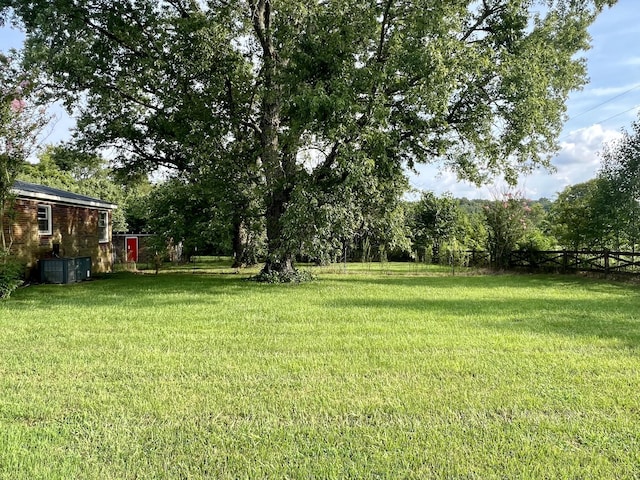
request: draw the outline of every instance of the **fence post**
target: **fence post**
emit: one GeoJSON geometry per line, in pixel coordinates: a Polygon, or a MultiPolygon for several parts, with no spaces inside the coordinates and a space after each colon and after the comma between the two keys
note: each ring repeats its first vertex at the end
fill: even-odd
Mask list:
{"type": "Polygon", "coordinates": [[[563,272],[561,272],[567,274],[568,260],[568,253],[566,249],[564,249],[563,252],[562,268],[563,272]]]}
{"type": "Polygon", "coordinates": [[[610,267],[610,262],[609,251],[610,250],[606,249],[604,251],[604,261],[605,275],[606,277],[609,273],[610,267]]]}

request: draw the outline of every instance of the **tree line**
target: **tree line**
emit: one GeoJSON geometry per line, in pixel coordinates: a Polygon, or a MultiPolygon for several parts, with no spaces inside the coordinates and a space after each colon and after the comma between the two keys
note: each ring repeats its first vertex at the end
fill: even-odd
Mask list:
{"type": "MultiPolygon", "coordinates": [[[[354,202],[335,205],[318,203],[313,192],[296,208],[289,211],[290,221],[307,233],[299,237],[297,260],[324,264],[343,261],[401,260],[460,265],[468,261],[468,250],[483,250],[489,252],[493,267],[507,268],[510,254],[513,250],[603,249],[636,251],[640,240],[640,121],[635,121],[630,131],[624,131],[621,139],[606,145],[601,152],[601,165],[596,177],[586,182],[566,187],[554,200],[545,199],[530,200],[513,190],[498,194],[491,200],[456,198],[449,194],[437,195],[432,192],[422,192],[412,200],[406,199],[407,188],[399,188],[380,205],[374,199],[368,204],[354,202]]],[[[185,259],[196,253],[234,256],[236,266],[251,265],[264,261],[268,252],[265,220],[259,208],[248,207],[244,212],[240,229],[234,219],[237,214],[233,201],[212,202],[218,186],[205,177],[199,180],[175,177],[153,183],[145,176],[124,179],[101,158],[75,151],[69,147],[57,146],[46,149],[40,156],[38,163],[25,165],[19,178],[25,180],[96,196],[121,205],[114,217],[114,230],[155,234],[156,246],[182,242],[185,259]]]]}
{"type": "Polygon", "coordinates": [[[403,232],[410,216],[401,199],[406,187],[405,171],[418,163],[439,163],[457,172],[461,178],[483,184],[500,175],[513,183],[520,172],[548,165],[555,151],[569,93],[586,83],[586,65],[580,54],[589,47],[588,27],[613,0],[467,0],[452,2],[425,0],[200,0],[0,0],[0,22],[19,26],[26,36],[22,67],[33,73],[45,98],[63,102],[78,120],[73,146],[90,155],[107,149],[114,153],[113,167],[133,179],[145,174],[172,176],[165,189],[154,189],[157,205],[174,201],[166,216],[209,239],[222,234],[215,244],[231,243],[239,263],[252,261],[253,251],[261,251],[265,275],[295,276],[294,260],[305,256],[327,262],[348,245],[384,245],[384,252],[409,248],[403,232]],[[206,220],[195,224],[200,211],[208,212],[206,220]]]}

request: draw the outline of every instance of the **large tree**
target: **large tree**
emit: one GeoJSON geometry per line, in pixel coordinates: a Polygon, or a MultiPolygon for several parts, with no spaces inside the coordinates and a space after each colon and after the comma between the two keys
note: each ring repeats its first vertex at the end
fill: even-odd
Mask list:
{"type": "Polygon", "coordinates": [[[598,176],[603,189],[603,196],[606,202],[614,208],[610,208],[610,222],[615,224],[618,239],[622,240],[633,250],[640,241],[640,120],[636,120],[632,125],[631,131],[622,130],[622,138],[606,146],[602,153],[602,166],[598,176]]]}
{"type": "Polygon", "coordinates": [[[586,182],[566,187],[558,196],[552,206],[550,213],[553,223],[553,230],[557,239],[564,247],[573,249],[588,248],[607,248],[613,246],[619,246],[613,240],[616,229],[615,212],[617,207],[609,203],[609,187],[606,180],[599,178],[595,178],[586,182]]]}
{"type": "Polygon", "coordinates": [[[91,147],[117,146],[122,164],[132,170],[166,166],[182,171],[196,170],[201,165],[223,165],[238,180],[223,191],[222,196],[260,194],[269,248],[265,271],[290,271],[300,242],[286,212],[304,195],[293,195],[296,190],[320,191],[319,201],[343,197],[328,194],[348,182],[362,192],[372,177],[378,182],[394,181],[416,162],[439,162],[454,169],[462,177],[480,182],[498,173],[513,181],[519,171],[548,164],[562,123],[567,95],[585,82],[585,64],[575,53],[588,48],[587,28],[604,6],[616,0],[313,0],[0,0],[0,10],[9,8],[27,31],[29,58],[47,71],[52,94],[62,94],[80,111],[79,136],[91,147]]]}
{"type": "MultiPolygon", "coordinates": [[[[33,72],[25,72],[21,67],[19,60],[20,53],[11,51],[6,54],[0,52],[0,254],[6,253],[11,245],[11,226],[4,224],[6,217],[10,216],[12,205],[11,190],[18,175],[25,167],[27,158],[35,149],[39,135],[46,124],[48,119],[46,113],[38,104],[36,100],[37,95],[33,72]]],[[[0,27],[3,23],[0,14],[0,27]]]]}
{"type": "Polygon", "coordinates": [[[463,228],[462,213],[459,208],[458,202],[449,194],[438,197],[432,192],[423,192],[422,197],[415,206],[412,230],[414,242],[414,249],[420,257],[421,253],[426,256],[426,248],[431,248],[430,256],[434,263],[439,263],[440,249],[445,242],[455,238],[461,239],[463,235],[463,228]]]}

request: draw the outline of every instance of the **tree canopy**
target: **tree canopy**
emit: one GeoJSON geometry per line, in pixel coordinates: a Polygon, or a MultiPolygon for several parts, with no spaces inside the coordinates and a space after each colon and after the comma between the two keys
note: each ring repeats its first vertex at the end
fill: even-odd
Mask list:
{"type": "MultiPolygon", "coordinates": [[[[463,0],[446,2],[430,0],[207,0],[0,0],[0,13],[8,13],[27,30],[27,61],[44,70],[50,93],[79,111],[77,140],[89,148],[117,147],[119,165],[130,171],[146,171],[164,167],[198,176],[200,171],[215,171],[225,180],[212,199],[237,198],[234,208],[241,208],[249,200],[258,202],[265,221],[268,253],[265,271],[290,271],[308,224],[295,215],[297,201],[338,206],[353,193],[363,198],[397,193],[405,168],[420,162],[438,162],[455,170],[462,177],[479,183],[496,174],[514,182],[518,172],[549,163],[563,119],[567,94],[585,83],[585,63],[575,54],[589,47],[587,28],[601,10],[616,0],[463,0]]],[[[325,221],[337,223],[354,215],[350,208],[332,208],[325,221]]]]}
{"type": "Polygon", "coordinates": [[[599,177],[602,183],[607,189],[604,194],[610,207],[611,217],[619,227],[617,237],[635,249],[635,246],[640,240],[640,119],[632,123],[631,131],[623,130],[621,139],[605,147],[602,153],[602,167],[599,173],[599,177]]]}
{"type": "MultiPolygon", "coordinates": [[[[10,209],[10,193],[14,183],[26,159],[35,148],[39,134],[46,124],[48,119],[44,110],[34,100],[37,90],[33,72],[26,72],[20,64],[19,54],[14,51],[5,54],[0,51],[0,249],[2,254],[9,248],[11,241],[7,239],[4,222],[5,215],[10,209]]],[[[11,238],[11,231],[9,227],[8,232],[11,238]]],[[[2,18],[0,14],[0,26],[2,18]]]]}

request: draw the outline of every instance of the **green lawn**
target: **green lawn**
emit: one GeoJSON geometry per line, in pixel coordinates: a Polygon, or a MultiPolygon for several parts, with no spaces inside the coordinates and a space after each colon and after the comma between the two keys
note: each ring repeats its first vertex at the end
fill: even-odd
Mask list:
{"type": "Polygon", "coordinates": [[[118,478],[625,478],[640,477],[640,287],[572,276],[523,275],[455,276],[410,265],[349,265],[345,274],[340,266],[321,270],[316,282],[299,285],[265,285],[243,280],[247,275],[201,263],[194,267],[152,275],[117,274],[107,279],[69,286],[36,286],[16,291],[9,301],[0,302],[0,478],[118,478]]]}

